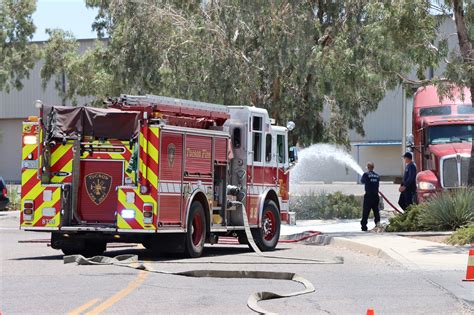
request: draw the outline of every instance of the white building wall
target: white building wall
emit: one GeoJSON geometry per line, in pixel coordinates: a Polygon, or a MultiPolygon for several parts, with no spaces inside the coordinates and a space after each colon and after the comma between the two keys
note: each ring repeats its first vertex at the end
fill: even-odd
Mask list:
{"type": "MultiPolygon", "coordinates": [[[[42,66],[43,62],[38,62],[30,73],[29,79],[23,81],[24,87],[19,91],[11,89],[10,93],[0,92],[0,175],[8,182],[20,182],[21,154],[21,131],[22,121],[28,117],[38,115],[38,111],[34,106],[35,100],[40,100],[47,105],[61,105],[62,101],[54,87],[53,79],[44,90],[41,85],[40,70],[42,66]]],[[[94,44],[94,40],[80,40],[80,44],[79,51],[83,51],[94,44]]],[[[78,104],[82,105],[90,101],[91,98],[78,98],[78,104]]]]}
{"type": "Polygon", "coordinates": [[[22,119],[0,119],[0,175],[8,182],[17,182],[20,180],[21,156],[22,141],[21,137],[22,127],[22,119]]]}

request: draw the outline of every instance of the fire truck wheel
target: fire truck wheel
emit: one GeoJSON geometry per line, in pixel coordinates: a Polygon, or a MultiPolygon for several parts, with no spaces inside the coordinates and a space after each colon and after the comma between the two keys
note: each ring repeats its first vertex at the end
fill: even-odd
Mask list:
{"type": "Polygon", "coordinates": [[[67,256],[70,255],[82,254],[82,250],[77,248],[69,247],[64,247],[66,248],[61,248],[61,250],[63,253],[63,254],[67,256]]]}
{"type": "Polygon", "coordinates": [[[97,256],[101,255],[105,252],[107,244],[106,242],[101,241],[97,241],[93,240],[95,241],[86,241],[85,246],[85,248],[83,252],[83,256],[88,257],[97,256]]]}
{"type": "Polygon", "coordinates": [[[106,249],[106,242],[96,241],[87,241],[84,243],[77,243],[77,245],[76,246],[72,245],[68,245],[61,248],[62,252],[66,255],[74,255],[78,254],[82,255],[86,257],[90,257],[95,256],[102,255],[106,249]]]}
{"type": "Polygon", "coordinates": [[[194,201],[191,206],[187,224],[188,229],[187,230],[185,242],[185,254],[189,257],[193,258],[200,257],[203,251],[206,234],[206,223],[204,210],[202,205],[199,201],[194,201]]]}
{"type": "Polygon", "coordinates": [[[238,236],[238,240],[239,244],[246,245],[250,244],[249,243],[247,238],[245,234],[241,234],[239,235],[238,236]]]}
{"type": "Polygon", "coordinates": [[[255,242],[261,251],[270,251],[274,250],[278,242],[280,234],[280,227],[281,221],[279,212],[277,206],[274,201],[269,201],[265,202],[265,203],[261,220],[262,220],[262,228],[252,229],[252,235],[255,242]]]}

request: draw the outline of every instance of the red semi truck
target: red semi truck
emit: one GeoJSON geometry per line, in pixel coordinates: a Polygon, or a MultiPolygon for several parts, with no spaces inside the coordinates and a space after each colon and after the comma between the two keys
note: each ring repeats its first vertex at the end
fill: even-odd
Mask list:
{"type": "Polygon", "coordinates": [[[445,97],[440,102],[436,87],[432,86],[419,87],[414,97],[413,116],[413,140],[411,145],[414,152],[415,160],[419,172],[416,179],[418,195],[418,201],[421,202],[433,194],[444,190],[467,186],[469,161],[470,160],[474,125],[474,110],[471,104],[471,97],[469,89],[457,89],[453,91],[452,98],[445,97]]]}
{"type": "Polygon", "coordinates": [[[108,108],[43,106],[39,101],[40,117],[30,117],[23,125],[21,230],[51,232],[51,246],[68,254],[98,255],[102,253],[109,242],[138,242],[151,249],[185,252],[190,257],[201,256],[205,242],[216,243],[219,236],[235,236],[242,243],[247,243],[243,213],[237,209],[236,202],[244,204],[254,239],[261,250],[273,250],[277,244],[280,231],[280,223],[289,221],[288,197],[289,185],[289,169],[296,159],[296,151],[288,149],[288,128],[276,126],[265,109],[247,106],[226,106],[150,95],[142,96],[124,96],[108,102],[108,108]]]}

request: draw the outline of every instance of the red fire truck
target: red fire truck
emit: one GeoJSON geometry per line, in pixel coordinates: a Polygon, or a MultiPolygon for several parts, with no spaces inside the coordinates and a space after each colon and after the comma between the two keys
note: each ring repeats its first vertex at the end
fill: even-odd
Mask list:
{"type": "Polygon", "coordinates": [[[416,179],[418,192],[418,200],[422,201],[436,192],[467,185],[469,161],[470,160],[474,127],[474,109],[470,103],[471,97],[469,89],[462,90],[457,89],[453,91],[453,99],[445,98],[440,102],[435,86],[419,87],[414,97],[413,118],[413,136],[414,142],[412,146],[415,154],[415,159],[419,172],[416,179]]]}
{"type": "Polygon", "coordinates": [[[226,106],[150,95],[142,96],[124,96],[107,102],[107,108],[47,106],[38,101],[40,117],[31,117],[23,123],[21,229],[28,231],[52,231],[51,246],[68,254],[97,255],[103,253],[108,242],[126,242],[141,243],[148,249],[182,252],[191,257],[199,257],[202,253],[205,242],[216,243],[219,236],[233,236],[238,238],[240,243],[246,243],[243,213],[237,210],[235,200],[244,204],[254,239],[261,250],[273,250],[278,243],[281,221],[289,221],[288,205],[289,169],[296,161],[296,150],[288,147],[288,128],[275,126],[265,109],[246,106],[226,106]]]}

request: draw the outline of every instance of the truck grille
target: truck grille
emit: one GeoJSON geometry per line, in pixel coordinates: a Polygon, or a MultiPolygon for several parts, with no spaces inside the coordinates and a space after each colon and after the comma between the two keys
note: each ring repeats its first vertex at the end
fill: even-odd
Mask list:
{"type": "Polygon", "coordinates": [[[442,187],[447,188],[459,187],[459,181],[461,184],[461,186],[466,186],[468,179],[468,174],[469,162],[470,158],[464,156],[460,158],[459,166],[456,157],[452,157],[444,159],[442,163],[442,176],[443,174],[442,182],[442,187]],[[460,172],[458,172],[458,167],[460,167],[460,172]],[[458,176],[460,174],[461,178],[459,180],[458,176]]]}

